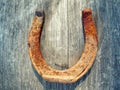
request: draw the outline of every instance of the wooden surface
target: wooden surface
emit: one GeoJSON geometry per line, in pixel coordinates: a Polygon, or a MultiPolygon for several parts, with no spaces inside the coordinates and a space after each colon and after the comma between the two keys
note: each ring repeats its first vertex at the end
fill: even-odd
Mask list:
{"type": "Polygon", "coordinates": [[[120,0],[0,0],[0,90],[119,90],[120,88],[120,30],[120,0]],[[44,31],[42,35],[41,47],[43,55],[46,60],[53,68],[60,69],[65,69],[75,64],[80,57],[82,51],[84,47],[84,39],[81,18],[81,12],[84,7],[88,7],[92,8],[94,17],[96,24],[99,37],[99,49],[97,55],[96,60],[91,70],[81,79],[77,82],[72,84],[66,84],[52,83],[44,81],[37,73],[32,66],[30,60],[28,53],[27,46],[28,31],[29,31],[34,14],[36,8],[40,8],[40,9],[45,11],[46,15],[46,18],[44,27],[44,31]]]}

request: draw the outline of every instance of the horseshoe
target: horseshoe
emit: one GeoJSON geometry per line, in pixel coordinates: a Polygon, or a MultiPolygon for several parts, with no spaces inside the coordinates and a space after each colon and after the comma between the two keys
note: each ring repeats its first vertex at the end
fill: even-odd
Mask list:
{"type": "Polygon", "coordinates": [[[65,70],[58,70],[54,69],[48,65],[46,61],[45,61],[43,56],[42,55],[40,48],[40,39],[42,31],[43,24],[44,20],[44,14],[39,11],[36,11],[31,28],[29,32],[28,39],[28,49],[30,58],[33,66],[41,77],[48,81],[52,82],[67,83],[71,83],[75,82],[80,78],[87,73],[87,72],[91,67],[94,62],[97,51],[98,45],[98,39],[95,25],[94,21],[92,17],[92,10],[87,8],[82,11],[82,19],[84,31],[85,39],[85,44],[83,52],[81,56],[81,57],[77,63],[70,68],[69,68],[65,70]]]}

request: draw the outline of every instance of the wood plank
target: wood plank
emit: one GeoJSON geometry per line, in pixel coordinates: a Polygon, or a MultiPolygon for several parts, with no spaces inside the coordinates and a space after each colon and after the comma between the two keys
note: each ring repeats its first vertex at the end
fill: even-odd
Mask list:
{"type": "Polygon", "coordinates": [[[71,67],[73,65],[79,60],[84,47],[84,37],[83,33],[82,20],[82,2],[78,0],[74,0],[72,1],[68,0],[67,5],[68,5],[67,9],[68,7],[68,13],[67,11],[68,15],[67,17],[68,21],[68,46],[69,62],[69,67],[71,67]]]}
{"type": "Polygon", "coordinates": [[[45,59],[48,63],[50,65],[54,68],[59,69],[64,69],[68,67],[68,56],[67,52],[68,42],[68,36],[67,31],[68,33],[67,22],[67,2],[66,0],[62,0],[58,1],[56,0],[54,0],[51,2],[46,1],[46,2],[43,8],[44,8],[45,14],[45,19],[44,30],[42,34],[41,40],[41,44],[42,52],[45,58],[45,59]]]}
{"type": "Polygon", "coordinates": [[[120,0],[91,0],[93,1],[87,0],[31,0],[1,0],[0,3],[0,61],[0,90],[58,90],[120,90],[120,76],[119,78],[120,72],[120,23],[120,15],[119,17],[120,11],[119,7],[120,5],[120,0]],[[46,60],[53,68],[60,69],[65,69],[71,66],[77,62],[81,55],[82,50],[84,47],[84,39],[81,19],[81,10],[85,7],[91,7],[93,11],[93,15],[96,23],[99,39],[99,48],[95,63],[90,71],[81,79],[77,82],[72,84],[66,84],[52,83],[44,81],[37,73],[32,67],[28,54],[27,45],[27,37],[29,30],[36,8],[40,8],[44,10],[46,14],[46,19],[44,27],[44,30],[42,34],[42,42],[41,40],[42,50],[43,54],[46,60]]]}

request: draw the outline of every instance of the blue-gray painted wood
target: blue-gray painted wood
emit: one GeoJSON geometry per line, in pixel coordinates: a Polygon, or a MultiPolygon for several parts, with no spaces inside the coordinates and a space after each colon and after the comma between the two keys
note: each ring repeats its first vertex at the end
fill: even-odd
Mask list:
{"type": "Polygon", "coordinates": [[[0,90],[119,90],[120,88],[120,0],[0,0],[0,90]],[[92,8],[95,21],[99,38],[99,47],[95,62],[91,69],[85,76],[75,83],[71,84],[66,84],[52,83],[44,81],[37,73],[32,66],[30,60],[28,53],[27,46],[27,40],[28,34],[30,27],[36,8],[39,8],[45,11],[46,15],[44,30],[42,34],[42,39],[41,44],[42,52],[47,62],[53,67],[57,69],[65,69],[75,64],[80,57],[82,51],[84,47],[84,39],[81,18],[81,12],[84,7],[88,7],[92,8]]]}

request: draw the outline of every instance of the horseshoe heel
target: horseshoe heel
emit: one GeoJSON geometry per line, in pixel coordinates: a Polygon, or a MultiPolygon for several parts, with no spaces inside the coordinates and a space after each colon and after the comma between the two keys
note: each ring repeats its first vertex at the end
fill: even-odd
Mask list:
{"type": "Polygon", "coordinates": [[[92,13],[91,9],[84,9],[82,12],[82,20],[84,29],[85,41],[85,46],[83,52],[79,61],[74,65],[70,68],[65,70],[58,70],[54,69],[48,65],[46,61],[44,59],[41,52],[40,47],[40,40],[42,29],[44,19],[44,14],[38,11],[36,11],[36,13],[34,17],[32,25],[29,33],[28,40],[28,49],[31,61],[33,65],[36,70],[42,77],[43,78],[48,81],[53,82],[68,83],[72,83],[76,81],[84,75],[91,67],[95,59],[95,58],[97,51],[97,47],[98,41],[96,29],[93,18],[92,17],[92,13]]]}

